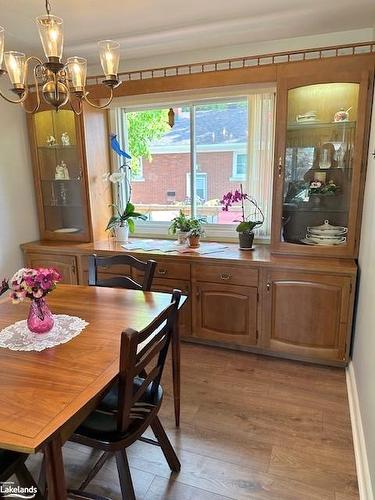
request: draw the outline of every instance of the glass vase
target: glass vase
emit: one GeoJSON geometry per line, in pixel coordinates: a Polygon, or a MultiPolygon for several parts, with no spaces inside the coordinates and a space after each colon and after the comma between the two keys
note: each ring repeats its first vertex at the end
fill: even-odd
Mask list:
{"type": "Polygon", "coordinates": [[[31,301],[29,313],[27,321],[27,325],[30,331],[34,333],[40,334],[49,332],[54,326],[54,321],[53,316],[51,312],[48,307],[44,298],[36,299],[31,301]]]}

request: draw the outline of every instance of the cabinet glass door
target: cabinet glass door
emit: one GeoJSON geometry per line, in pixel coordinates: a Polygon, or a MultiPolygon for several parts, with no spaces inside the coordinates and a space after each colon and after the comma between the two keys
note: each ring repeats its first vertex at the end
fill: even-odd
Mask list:
{"type": "Polygon", "coordinates": [[[78,237],[87,231],[86,206],[84,202],[84,191],[80,150],[77,140],[77,133],[74,113],[68,109],[57,111],[43,111],[35,114],[34,118],[42,202],[44,215],[44,226],[46,231],[53,233],[58,237],[78,237]]]}
{"type": "MultiPolygon", "coordinates": [[[[301,245],[319,246],[345,246],[347,241],[353,173],[353,159],[357,120],[359,89],[359,83],[327,83],[294,88],[288,91],[287,127],[284,164],[282,230],[281,239],[285,242],[301,245]]],[[[284,161],[280,157],[280,165],[284,161]]]]}

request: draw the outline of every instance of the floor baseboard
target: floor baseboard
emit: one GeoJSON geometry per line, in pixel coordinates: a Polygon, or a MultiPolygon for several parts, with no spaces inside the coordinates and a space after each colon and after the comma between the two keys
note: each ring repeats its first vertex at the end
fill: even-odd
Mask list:
{"type": "Polygon", "coordinates": [[[346,379],[352,428],[354,449],[355,455],[358,482],[359,490],[360,500],[374,500],[374,495],[371,480],[368,461],[361,415],[359,403],[357,387],[354,369],[351,361],[346,371],[346,379]]]}

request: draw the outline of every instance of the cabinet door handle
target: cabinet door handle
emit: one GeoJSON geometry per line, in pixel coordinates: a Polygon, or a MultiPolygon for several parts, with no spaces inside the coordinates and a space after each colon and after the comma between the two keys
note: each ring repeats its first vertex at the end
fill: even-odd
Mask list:
{"type": "Polygon", "coordinates": [[[71,267],[72,273],[75,274],[76,274],[76,266],[73,264],[71,267]]]}
{"type": "Polygon", "coordinates": [[[200,290],[198,287],[196,290],[196,296],[199,301],[200,295],[200,290]]]}
{"type": "Polygon", "coordinates": [[[167,274],[167,270],[163,268],[162,269],[158,269],[158,274],[162,275],[166,275],[167,274]]]}
{"type": "Polygon", "coordinates": [[[266,288],[269,293],[271,287],[271,283],[268,281],[266,285],[266,288]]]}
{"type": "Polygon", "coordinates": [[[232,275],[228,273],[222,273],[220,276],[221,279],[224,280],[228,280],[232,278],[232,275]]]}
{"type": "Polygon", "coordinates": [[[280,155],[278,165],[278,177],[280,178],[282,175],[282,158],[280,155]]]}

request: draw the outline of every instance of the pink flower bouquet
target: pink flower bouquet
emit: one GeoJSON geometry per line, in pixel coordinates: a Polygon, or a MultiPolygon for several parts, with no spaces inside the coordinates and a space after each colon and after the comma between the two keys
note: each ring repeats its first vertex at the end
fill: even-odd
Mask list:
{"type": "Polygon", "coordinates": [[[28,298],[32,300],[44,298],[49,293],[56,288],[56,285],[62,278],[59,272],[52,268],[37,268],[39,269],[22,268],[15,273],[8,283],[8,285],[11,295],[12,302],[16,304],[28,298]]]}

